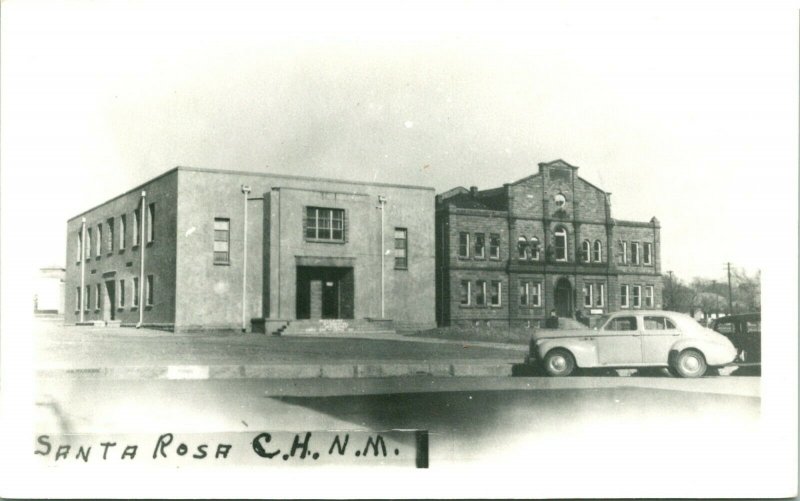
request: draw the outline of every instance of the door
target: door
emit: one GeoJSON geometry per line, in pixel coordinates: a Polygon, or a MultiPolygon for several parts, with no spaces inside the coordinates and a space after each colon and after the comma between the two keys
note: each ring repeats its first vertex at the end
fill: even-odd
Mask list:
{"type": "Polygon", "coordinates": [[[106,292],[103,304],[103,320],[107,322],[115,320],[116,303],[115,292],[115,280],[105,281],[105,290],[106,292]]]}
{"type": "Polygon", "coordinates": [[[681,334],[674,322],[665,316],[659,315],[645,315],[643,319],[642,341],[644,362],[648,364],[659,365],[668,365],[669,353],[672,346],[681,334]]]}
{"type": "Polygon", "coordinates": [[[596,335],[598,351],[598,357],[601,365],[637,365],[642,363],[642,347],[640,327],[636,315],[622,315],[614,317],[599,330],[596,335]]]}
{"type": "Polygon", "coordinates": [[[322,318],[327,319],[331,319],[340,318],[339,303],[339,290],[340,290],[338,278],[329,277],[322,282],[322,318]]]}
{"type": "Polygon", "coordinates": [[[558,317],[572,317],[572,288],[568,279],[564,278],[560,278],[556,284],[554,293],[555,307],[558,317]]]}

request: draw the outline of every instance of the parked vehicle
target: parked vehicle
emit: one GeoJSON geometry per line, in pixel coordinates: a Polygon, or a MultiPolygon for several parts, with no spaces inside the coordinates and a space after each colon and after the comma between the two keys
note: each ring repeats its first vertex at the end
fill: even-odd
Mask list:
{"type": "Polygon", "coordinates": [[[733,362],[737,354],[737,350],[728,338],[710,329],[704,328],[688,315],[674,312],[655,310],[638,310],[614,313],[603,318],[599,328],[568,330],[538,330],[533,334],[526,363],[540,365],[549,376],[568,376],[578,368],[626,368],[667,367],[672,374],[684,377],[702,377],[709,367],[719,367],[733,362]]]}
{"type": "Polygon", "coordinates": [[[761,343],[760,328],[761,318],[760,313],[749,313],[732,315],[716,319],[712,323],[711,328],[729,339],[737,349],[737,355],[736,362],[743,364],[760,364],[761,360],[761,343]]]}

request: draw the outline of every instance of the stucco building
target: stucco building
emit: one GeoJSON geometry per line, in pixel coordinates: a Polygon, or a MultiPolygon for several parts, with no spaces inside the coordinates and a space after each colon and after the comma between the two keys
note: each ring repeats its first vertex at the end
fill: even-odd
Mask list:
{"type": "Polygon", "coordinates": [[[553,309],[562,317],[573,317],[579,309],[588,318],[627,308],[662,308],[662,282],[660,274],[660,224],[655,217],[646,222],[617,220],[611,216],[610,194],[577,176],[578,168],[561,160],[540,164],[536,174],[498,188],[486,190],[455,188],[436,197],[436,278],[437,320],[440,325],[509,325],[536,326],[553,309]]]}
{"type": "Polygon", "coordinates": [[[434,194],[431,188],[243,172],[177,167],[123,194],[70,219],[67,224],[66,323],[105,322],[183,330],[264,326],[269,332],[296,320],[343,319],[363,322],[389,320],[406,327],[429,327],[435,325],[434,264],[434,194]]]}

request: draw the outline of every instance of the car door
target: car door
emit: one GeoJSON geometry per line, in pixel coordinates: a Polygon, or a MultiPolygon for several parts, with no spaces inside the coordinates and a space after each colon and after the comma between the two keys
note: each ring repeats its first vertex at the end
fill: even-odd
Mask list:
{"type": "Polygon", "coordinates": [[[642,363],[642,356],[641,333],[639,329],[639,321],[635,315],[620,315],[613,317],[598,331],[596,336],[599,361],[601,365],[637,365],[642,363]]]}
{"type": "Polygon", "coordinates": [[[642,339],[643,362],[647,364],[660,365],[664,365],[668,364],[669,351],[681,333],[674,322],[666,316],[660,315],[646,315],[642,317],[643,322],[642,339]]]}

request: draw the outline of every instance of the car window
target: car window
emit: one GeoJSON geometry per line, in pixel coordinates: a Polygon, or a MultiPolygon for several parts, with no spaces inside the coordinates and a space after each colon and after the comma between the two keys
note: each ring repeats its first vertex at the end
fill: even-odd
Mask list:
{"type": "Polygon", "coordinates": [[[665,317],[659,316],[644,316],[644,328],[647,330],[660,330],[675,329],[676,327],[674,323],[669,319],[665,317]]]}
{"type": "Polygon", "coordinates": [[[729,321],[727,322],[718,322],[715,326],[715,330],[723,334],[735,334],[735,329],[734,324],[729,321]]]}
{"type": "Polygon", "coordinates": [[[749,334],[760,334],[760,321],[747,321],[746,324],[746,332],[749,334]]]}
{"type": "Polygon", "coordinates": [[[604,326],[603,330],[618,331],[631,331],[637,329],[636,317],[630,316],[631,317],[626,316],[624,317],[616,317],[611,320],[604,326]]]}

